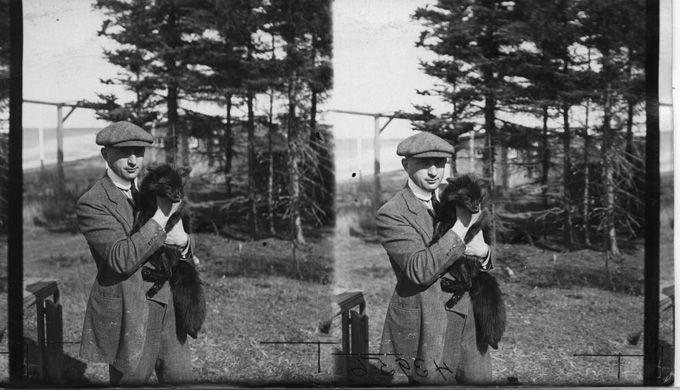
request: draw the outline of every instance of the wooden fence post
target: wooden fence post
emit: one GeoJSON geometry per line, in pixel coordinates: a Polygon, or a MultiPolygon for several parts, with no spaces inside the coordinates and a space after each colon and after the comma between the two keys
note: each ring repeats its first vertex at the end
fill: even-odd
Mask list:
{"type": "Polygon", "coordinates": [[[49,300],[45,300],[46,332],[46,365],[47,371],[46,376],[48,381],[52,383],[61,383],[63,366],[63,327],[62,306],[49,300]]]}

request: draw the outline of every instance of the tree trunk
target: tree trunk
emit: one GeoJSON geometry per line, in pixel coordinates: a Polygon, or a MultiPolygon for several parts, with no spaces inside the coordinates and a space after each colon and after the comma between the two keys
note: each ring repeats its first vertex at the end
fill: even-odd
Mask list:
{"type": "Polygon", "coordinates": [[[547,123],[549,118],[548,106],[546,104],[543,108],[543,121],[542,142],[541,146],[542,150],[541,159],[541,179],[540,181],[543,199],[545,208],[548,208],[549,203],[548,196],[548,186],[550,163],[551,154],[550,151],[548,127],[547,123]]]}
{"type": "Polygon", "coordinates": [[[229,199],[232,195],[232,185],[231,187],[232,179],[232,163],[234,154],[233,149],[233,133],[231,113],[232,101],[232,94],[227,95],[226,110],[226,120],[224,140],[225,164],[224,166],[226,195],[229,199]]]}
{"type": "MultiPolygon", "coordinates": [[[[633,131],[634,109],[634,103],[628,99],[627,104],[626,140],[625,149],[625,158],[627,165],[627,169],[635,171],[639,164],[636,162],[638,153],[637,148],[634,142],[633,131]]],[[[629,186],[630,196],[625,198],[624,203],[625,210],[633,214],[637,214],[639,208],[638,207],[635,199],[640,197],[639,190],[640,188],[644,188],[644,183],[638,186],[633,183],[629,186]]]]}
{"type": "Polygon", "coordinates": [[[634,159],[637,155],[637,150],[636,146],[634,142],[633,130],[634,112],[634,103],[629,101],[628,100],[627,115],[627,121],[626,128],[627,126],[626,139],[626,157],[628,161],[632,164],[634,159]]]}
{"type": "Polygon", "coordinates": [[[289,81],[288,90],[288,114],[287,133],[288,137],[287,142],[289,158],[288,162],[290,189],[290,217],[294,254],[297,262],[298,251],[305,245],[305,239],[303,234],[301,218],[300,189],[300,174],[298,165],[300,159],[299,136],[299,132],[296,115],[296,73],[295,71],[289,81]]]}
{"type": "MultiPolygon", "coordinates": [[[[634,143],[633,131],[634,117],[634,112],[635,102],[630,98],[626,99],[627,107],[627,118],[626,125],[627,129],[626,136],[626,146],[625,151],[626,155],[626,159],[631,167],[632,167],[634,163],[634,159],[637,155],[637,149],[634,143]]],[[[632,71],[633,63],[629,60],[626,69],[626,77],[628,80],[632,79],[632,71]]]]}
{"type": "Polygon", "coordinates": [[[604,194],[603,205],[605,209],[604,224],[607,249],[613,256],[619,257],[620,253],[618,248],[616,235],[614,215],[615,201],[616,202],[614,177],[612,137],[610,125],[611,115],[611,91],[609,86],[605,92],[605,98],[603,124],[603,139],[602,144],[603,166],[603,178],[604,194]]]}
{"type": "Polygon", "coordinates": [[[214,165],[215,160],[214,141],[217,136],[212,129],[211,129],[208,135],[204,140],[206,148],[206,152],[208,160],[208,167],[212,168],[214,165]]]}
{"type": "MultiPolygon", "coordinates": [[[[454,150],[451,157],[450,164],[450,177],[456,177],[457,175],[457,161],[456,163],[457,157],[457,152],[454,147],[454,150]]],[[[475,172],[473,171],[474,167],[472,165],[470,168],[470,172],[475,172]]],[[[458,143],[458,139],[457,136],[455,142],[454,140],[454,145],[458,143]]]]}
{"type": "Polygon", "coordinates": [[[614,289],[613,279],[610,265],[609,264],[610,257],[610,253],[605,251],[603,254],[605,262],[605,266],[607,277],[609,287],[610,291],[614,289]]]}
{"type": "Polygon", "coordinates": [[[564,227],[563,236],[566,248],[571,251],[573,246],[573,231],[571,205],[571,196],[570,192],[571,180],[571,158],[570,154],[571,134],[569,119],[569,105],[565,102],[562,106],[563,120],[564,129],[563,140],[564,158],[563,163],[564,167],[563,178],[564,204],[564,227]]]}
{"type": "Polygon", "coordinates": [[[317,92],[313,91],[312,90],[311,96],[310,119],[310,137],[317,137],[318,135],[316,132],[316,126],[317,104],[318,96],[317,92]]]}
{"type": "Polygon", "coordinates": [[[250,235],[254,239],[258,237],[257,208],[255,196],[256,192],[255,183],[255,168],[256,164],[255,157],[255,133],[254,110],[253,104],[254,98],[252,90],[247,90],[247,106],[248,114],[247,131],[248,145],[247,149],[248,170],[248,214],[250,235]]]}
{"type": "MultiPolygon", "coordinates": [[[[590,193],[589,189],[590,183],[590,171],[589,158],[590,138],[588,133],[589,129],[590,97],[586,102],[585,128],[583,133],[584,143],[584,163],[585,161],[584,176],[583,203],[584,238],[585,245],[589,247],[592,245],[590,238],[590,226],[589,222],[590,212],[590,193]]],[[[591,70],[591,50],[589,47],[588,52],[588,69],[591,70]]]]}
{"type": "Polygon", "coordinates": [[[505,141],[501,140],[499,143],[499,155],[500,185],[500,197],[506,197],[508,193],[509,187],[509,170],[508,153],[508,149],[505,141]]]}
{"type": "Polygon", "coordinates": [[[583,210],[584,232],[584,241],[587,246],[591,245],[589,230],[590,226],[589,225],[590,200],[589,189],[590,181],[589,156],[590,138],[588,134],[589,115],[590,101],[587,102],[586,109],[585,127],[583,136],[584,140],[584,178],[583,201],[583,210]]]}
{"type": "Polygon", "coordinates": [[[323,199],[324,201],[323,191],[325,178],[320,173],[320,168],[322,163],[321,158],[319,142],[321,138],[319,133],[317,132],[316,125],[317,106],[318,94],[312,89],[311,94],[310,119],[309,123],[310,127],[310,131],[308,139],[309,145],[314,157],[313,158],[319,169],[315,169],[312,175],[315,179],[311,189],[311,197],[313,201],[319,203],[325,210],[323,199]]]}
{"type": "Polygon", "coordinates": [[[178,136],[179,129],[178,128],[178,112],[177,91],[177,87],[168,86],[167,105],[168,112],[167,115],[168,117],[167,136],[172,142],[166,142],[166,162],[170,164],[176,164],[178,161],[178,151],[179,147],[178,136]]]}
{"type": "Polygon", "coordinates": [[[176,128],[178,128],[179,142],[180,146],[179,151],[180,161],[179,165],[183,166],[187,166],[191,165],[189,147],[189,142],[188,144],[189,137],[187,133],[187,128],[181,125],[176,128]]]}
{"type": "Polygon", "coordinates": [[[274,216],[273,212],[274,206],[273,193],[274,195],[274,165],[273,142],[274,133],[273,114],[274,91],[272,87],[270,94],[269,120],[268,149],[269,154],[268,163],[268,174],[267,197],[267,214],[269,229],[269,233],[273,236],[275,235],[274,216]]]}
{"type": "Polygon", "coordinates": [[[495,143],[495,115],[496,101],[493,93],[487,93],[485,96],[484,114],[485,118],[487,161],[485,165],[485,177],[489,178],[490,186],[489,206],[491,213],[494,218],[494,222],[491,225],[490,233],[491,239],[491,245],[496,245],[496,224],[495,220],[496,212],[495,208],[496,200],[496,188],[494,175],[495,173],[495,143]]]}
{"type": "MultiPolygon", "coordinates": [[[[176,78],[178,71],[175,55],[171,49],[163,58],[170,80],[167,85],[168,91],[167,99],[168,117],[168,129],[172,130],[174,151],[172,158],[173,163],[185,166],[190,165],[189,151],[188,146],[188,135],[186,129],[180,125],[178,110],[179,91],[180,87],[179,83],[176,78]]],[[[176,49],[182,45],[178,27],[180,17],[174,8],[168,15],[167,27],[170,34],[168,38],[168,44],[172,50],[176,49]]]]}

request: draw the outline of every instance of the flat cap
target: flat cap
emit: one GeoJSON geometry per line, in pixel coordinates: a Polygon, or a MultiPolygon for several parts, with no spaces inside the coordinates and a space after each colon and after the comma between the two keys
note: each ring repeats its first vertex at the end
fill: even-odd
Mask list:
{"type": "Polygon", "coordinates": [[[138,146],[147,147],[153,145],[153,139],[152,135],[133,123],[122,121],[111,124],[96,134],[96,144],[104,146],[119,147],[125,147],[138,146]]]}
{"type": "Polygon", "coordinates": [[[440,137],[428,132],[420,132],[401,141],[397,147],[397,153],[399,156],[420,158],[435,157],[451,157],[454,152],[454,147],[440,137]]]}

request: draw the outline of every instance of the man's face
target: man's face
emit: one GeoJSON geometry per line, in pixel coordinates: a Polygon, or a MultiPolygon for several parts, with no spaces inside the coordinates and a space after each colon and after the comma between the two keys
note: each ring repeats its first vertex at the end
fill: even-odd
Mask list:
{"type": "Polygon", "coordinates": [[[144,158],[145,147],[104,147],[101,152],[103,157],[112,171],[122,178],[132,182],[140,173],[141,171],[144,158]]]}
{"type": "Polygon", "coordinates": [[[402,160],[402,164],[411,179],[416,185],[424,190],[432,192],[437,188],[443,179],[445,166],[446,162],[446,158],[442,157],[420,158],[408,157],[402,160]]]}

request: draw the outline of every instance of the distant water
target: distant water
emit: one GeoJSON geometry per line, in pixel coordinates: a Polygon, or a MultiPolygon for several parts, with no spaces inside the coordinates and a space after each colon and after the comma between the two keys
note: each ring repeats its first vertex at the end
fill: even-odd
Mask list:
{"type": "MultiPolygon", "coordinates": [[[[351,178],[352,173],[361,174],[373,174],[374,168],[374,160],[373,139],[363,139],[359,141],[355,139],[335,139],[335,155],[336,177],[340,180],[351,178]]],[[[101,147],[95,144],[96,133],[101,129],[71,129],[65,128],[64,133],[63,149],[65,162],[88,158],[99,155],[101,147]]],[[[40,155],[39,132],[37,128],[25,128],[23,135],[23,169],[40,168],[40,155]]],[[[402,169],[401,162],[401,157],[396,155],[396,148],[401,139],[381,139],[381,149],[380,153],[381,171],[385,172],[402,169]]],[[[56,164],[57,156],[56,128],[43,128],[43,152],[45,165],[56,164]]]]}
{"type": "MultiPolygon", "coordinates": [[[[338,180],[350,179],[353,174],[373,174],[374,166],[373,138],[365,139],[335,139],[335,158],[336,176],[338,180]]],[[[101,147],[95,144],[95,135],[101,129],[73,129],[65,128],[64,133],[64,161],[71,161],[98,156],[101,147]]],[[[40,168],[40,152],[38,128],[25,128],[23,136],[23,169],[40,168]]],[[[402,169],[401,162],[401,157],[396,155],[396,148],[401,139],[381,139],[380,157],[381,171],[386,172],[402,169]]],[[[661,132],[660,169],[661,173],[673,171],[672,133],[668,132],[661,132]]],[[[52,128],[44,128],[44,165],[55,164],[57,160],[56,129],[52,128]]]]}
{"type": "MultiPolygon", "coordinates": [[[[336,176],[337,180],[343,180],[350,179],[353,173],[360,174],[373,174],[374,170],[374,154],[373,139],[335,139],[335,160],[336,176]]],[[[401,139],[381,139],[380,156],[380,168],[381,172],[393,171],[402,169],[401,161],[402,157],[396,155],[396,150],[397,146],[401,139]]]]}
{"type": "MultiPolygon", "coordinates": [[[[95,143],[96,133],[101,129],[82,129],[84,128],[73,129],[65,128],[64,132],[63,149],[64,161],[72,161],[89,158],[99,155],[101,147],[95,143]]],[[[22,153],[24,170],[28,169],[39,168],[41,163],[40,156],[39,129],[35,128],[25,128],[23,134],[23,148],[22,153]]],[[[57,151],[56,128],[43,128],[43,162],[45,165],[56,164],[57,160],[57,151]]]]}

